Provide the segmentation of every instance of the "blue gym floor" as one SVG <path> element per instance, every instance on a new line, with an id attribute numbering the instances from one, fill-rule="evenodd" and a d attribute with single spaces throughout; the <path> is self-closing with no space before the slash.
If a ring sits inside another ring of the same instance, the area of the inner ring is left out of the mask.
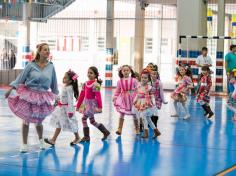
<path id="1" fill-rule="evenodd" d="M 156 141 L 151 139 L 145 140 L 135 136 L 132 118 L 128 117 L 125 120 L 122 137 L 118 137 L 115 133 L 118 123 L 118 115 L 115 111 L 112 104 L 112 90 L 108 90 L 103 89 L 103 102 L 104 106 L 102 114 L 96 116 L 96 120 L 103 123 L 112 133 L 106 142 L 101 141 L 102 134 L 95 128 L 91 126 L 91 143 L 79 144 L 75 147 L 68 145 L 73 138 L 73 134 L 66 132 L 62 132 L 58 139 L 55 148 L 49 148 L 43 151 L 39 151 L 37 136 L 34 125 L 31 125 L 29 135 L 29 143 L 30 149 L 29 153 L 21 154 L 19 150 L 21 142 L 21 120 L 13 116 L 8 107 L 6 101 L 3 97 L 4 90 L 0 89 L 0 176 L 14 175 L 31 176 L 36 175 L 40 176 L 51 175 L 61 176 L 80 175 L 123 176 L 146 176 L 150 175 L 159 176 L 189 176 L 196 175 L 200 176 L 209 175 L 213 175 L 236 164 L 236 122 L 232 121 L 233 112 L 226 107 L 226 99 L 218 97 L 211 97 L 211 106 L 215 113 L 215 118 L 211 121 L 204 119 L 201 107 L 192 99 L 189 107 L 191 115 L 191 119 L 186 121 L 170 117 L 173 108 L 171 102 L 163 106 L 158 123 L 158 127 L 162 134 Z M 44 122 L 44 137 L 51 137 L 54 129 L 48 125 L 50 116 Z M 79 120 L 80 136 L 82 136 L 82 127 L 81 120 Z M 226 175 L 236 175 L 236 170 Z M 170 100 L 168 92 L 165 97 Z M 81 119 L 81 115 L 77 114 L 78 118 Z M 150 136 L 153 134 L 150 129 Z"/>

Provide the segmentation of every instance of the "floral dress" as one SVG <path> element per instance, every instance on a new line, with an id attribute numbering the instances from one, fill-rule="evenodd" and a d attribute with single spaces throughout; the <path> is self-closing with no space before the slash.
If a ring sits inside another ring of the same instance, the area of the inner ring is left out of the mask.
<path id="1" fill-rule="evenodd" d="M 52 116 L 50 122 L 51 125 L 56 128 L 60 128 L 65 131 L 76 132 L 78 131 L 78 121 L 75 115 L 75 109 L 73 101 L 73 94 L 74 94 L 72 86 L 66 86 L 62 88 L 62 93 L 61 91 L 60 99 L 58 102 L 57 106 L 51 116 Z M 68 114 L 71 113 L 74 115 L 72 117 L 68 117 Z"/>
<path id="2" fill-rule="evenodd" d="M 134 101 L 134 111 L 138 117 L 151 117 L 154 113 L 155 103 L 155 99 L 153 95 L 151 93 L 152 86 L 148 85 L 142 86 L 143 85 L 139 85 L 137 89 L 137 93 L 135 98 Z"/>
<path id="3" fill-rule="evenodd" d="M 210 101 L 210 97 L 209 95 L 212 84 L 212 81 L 210 76 L 209 75 L 207 76 L 202 76 L 200 81 L 200 85 L 198 91 L 197 98 L 197 102 L 201 103 L 202 104 L 209 103 Z"/>
<path id="4" fill-rule="evenodd" d="M 188 86 L 192 85 L 193 84 L 191 78 L 188 76 L 183 76 L 182 80 L 180 77 L 178 80 L 178 84 L 176 88 L 172 94 L 171 93 L 171 98 L 175 100 L 176 101 L 184 102 L 187 101 L 187 96 L 185 96 L 189 94 L 189 90 Z"/>

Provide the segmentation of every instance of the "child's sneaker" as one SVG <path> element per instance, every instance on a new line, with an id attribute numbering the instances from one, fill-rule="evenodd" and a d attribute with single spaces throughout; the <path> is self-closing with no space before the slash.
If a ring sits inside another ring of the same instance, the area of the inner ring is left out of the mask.
<path id="1" fill-rule="evenodd" d="M 172 114 L 171 117 L 179 117 L 179 115 L 177 114 Z"/>
<path id="2" fill-rule="evenodd" d="M 22 144 L 22 145 L 20 149 L 21 154 L 22 153 L 26 153 L 28 150 L 28 145 L 26 144 Z"/>
<path id="3" fill-rule="evenodd" d="M 185 115 L 183 119 L 186 120 L 190 118 L 190 115 L 186 115 L 186 117 Z"/>
<path id="4" fill-rule="evenodd" d="M 38 140 L 40 141 L 40 149 L 43 150 L 46 148 L 45 145 L 45 143 L 43 139 Z"/>

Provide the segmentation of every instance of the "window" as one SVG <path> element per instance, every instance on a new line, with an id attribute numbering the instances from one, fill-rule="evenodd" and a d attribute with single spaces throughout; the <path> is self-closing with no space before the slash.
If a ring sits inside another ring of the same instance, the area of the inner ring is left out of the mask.
<path id="1" fill-rule="evenodd" d="M 146 38 L 145 41 L 145 53 L 152 53 L 153 47 L 153 39 L 151 38 Z"/>
<path id="2" fill-rule="evenodd" d="M 89 37 L 81 37 L 81 51 L 88 51 L 89 49 Z"/>
<path id="3" fill-rule="evenodd" d="M 97 47 L 98 51 L 104 51 L 105 49 L 105 38 L 103 37 L 98 37 L 97 40 Z"/>

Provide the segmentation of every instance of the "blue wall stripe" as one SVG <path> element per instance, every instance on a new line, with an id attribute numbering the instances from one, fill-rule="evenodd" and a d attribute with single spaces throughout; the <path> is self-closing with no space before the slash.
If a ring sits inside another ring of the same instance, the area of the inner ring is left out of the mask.
<path id="1" fill-rule="evenodd" d="M 217 59 L 223 59 L 223 52 L 219 51 L 217 51 L 216 56 Z"/>
<path id="2" fill-rule="evenodd" d="M 210 17 L 207 17 L 207 21 L 212 21 L 213 17 L 212 19 L 212 16 L 208 16 Z"/>
<path id="3" fill-rule="evenodd" d="M 195 50 L 191 51 L 192 50 L 188 51 L 189 58 L 197 58 L 201 53 L 201 51 L 193 51 Z M 178 57 L 180 53 L 181 55 L 181 57 L 187 57 L 187 51 L 185 50 L 178 50 L 177 53 L 177 57 Z"/>
<path id="4" fill-rule="evenodd" d="M 22 52 L 27 53 L 25 52 L 30 52 L 30 47 L 28 46 L 23 46 L 22 48 Z"/>
<path id="5" fill-rule="evenodd" d="M 236 22 L 234 22 L 233 21 L 232 26 L 236 26 Z"/>
<path id="6" fill-rule="evenodd" d="M 106 48 L 106 53 L 110 55 L 114 54 L 113 53 L 113 48 Z"/>
<path id="7" fill-rule="evenodd" d="M 192 71 L 193 76 L 194 75 L 198 75 L 198 68 L 193 68 L 191 69 Z"/>
<path id="8" fill-rule="evenodd" d="M 112 69 L 112 65 L 110 64 L 106 64 L 105 67 L 106 72 L 107 71 L 111 71 Z"/>
<path id="9" fill-rule="evenodd" d="M 216 75 L 223 75 L 223 69 L 216 69 Z"/>
<path id="10" fill-rule="evenodd" d="M 112 86 L 112 80 L 105 80 L 105 86 Z"/>
<path id="11" fill-rule="evenodd" d="M 220 86 L 216 85 L 215 87 L 215 91 L 218 92 L 222 92 L 223 90 L 223 86 Z"/>

